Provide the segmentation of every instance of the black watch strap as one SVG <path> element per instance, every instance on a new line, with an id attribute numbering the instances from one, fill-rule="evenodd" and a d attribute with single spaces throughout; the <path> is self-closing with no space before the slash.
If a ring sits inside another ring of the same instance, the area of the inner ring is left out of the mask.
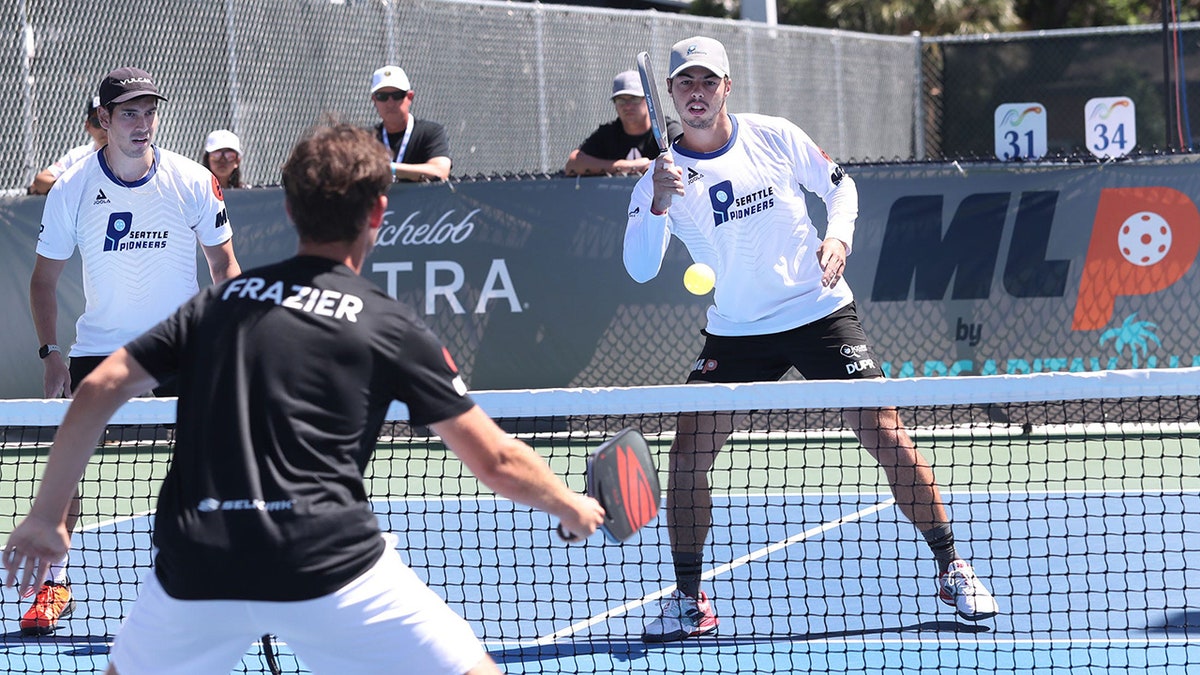
<path id="1" fill-rule="evenodd" d="M 59 352 L 61 355 L 61 348 L 55 344 L 46 344 L 39 347 L 38 354 L 41 359 L 47 358 L 51 352 Z"/>

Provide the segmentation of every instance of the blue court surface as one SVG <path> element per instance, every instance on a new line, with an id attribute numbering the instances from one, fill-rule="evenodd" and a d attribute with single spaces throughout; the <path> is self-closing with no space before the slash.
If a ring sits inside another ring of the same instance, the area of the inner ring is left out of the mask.
<path id="1" fill-rule="evenodd" d="M 714 673 L 894 672 L 1021 673 L 1200 673 L 1200 497 L 1193 490 L 1060 492 L 944 492 L 961 548 L 1001 603 L 1002 615 L 976 624 L 961 620 L 935 597 L 934 564 L 927 547 L 885 494 L 718 496 L 705 584 L 721 622 L 717 635 L 663 646 L 641 643 L 641 628 L 673 583 L 662 516 L 625 545 L 607 543 L 599 533 L 583 545 L 558 542 L 548 517 L 503 500 L 467 498 L 376 501 L 382 525 L 400 535 L 403 558 L 476 629 L 493 658 L 509 673 L 709 672 Z M 121 617 L 136 595 L 138 577 L 149 569 L 148 515 L 94 525 L 76 536 L 72 580 L 80 610 L 51 638 L 23 638 L 14 620 L 24 606 L 8 588 L 2 602 L 7 631 L 0 646 L 0 672 L 101 672 Z M 267 672 L 260 648 L 253 646 L 236 672 Z M 283 672 L 307 672 L 280 637 Z"/>

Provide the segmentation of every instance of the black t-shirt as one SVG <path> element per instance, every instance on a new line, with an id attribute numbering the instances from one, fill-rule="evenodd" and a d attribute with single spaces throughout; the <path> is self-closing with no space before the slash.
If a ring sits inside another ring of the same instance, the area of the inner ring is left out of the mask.
<path id="1" fill-rule="evenodd" d="M 182 599 L 305 600 L 329 594 L 365 572 L 377 561 L 385 546 L 363 485 L 363 475 L 391 401 L 406 403 L 412 424 L 425 425 L 457 416 L 474 406 L 447 350 L 412 311 L 342 264 L 321 257 L 297 257 L 250 271 L 188 300 L 175 314 L 126 346 L 134 359 L 159 380 L 176 374 L 179 394 L 175 453 L 159 494 L 154 532 L 156 575 L 169 595 Z"/>
<path id="2" fill-rule="evenodd" d="M 432 121 L 414 118 L 412 134 L 401 160 L 395 160 L 403 140 L 404 132 L 388 133 L 389 158 L 393 161 L 409 164 L 417 164 L 426 162 L 435 157 L 450 157 L 448 136 L 443 125 Z M 383 143 L 383 124 L 375 124 L 375 136 Z"/>
<path id="3" fill-rule="evenodd" d="M 598 159 L 609 160 L 629 159 L 630 149 L 637 148 L 642 158 L 655 159 L 660 153 L 651 131 L 635 136 L 626 133 L 618 118 L 597 128 L 583 143 L 579 149 L 583 152 Z M 682 134 L 682 126 L 674 119 L 667 119 L 667 138 L 672 141 Z"/>

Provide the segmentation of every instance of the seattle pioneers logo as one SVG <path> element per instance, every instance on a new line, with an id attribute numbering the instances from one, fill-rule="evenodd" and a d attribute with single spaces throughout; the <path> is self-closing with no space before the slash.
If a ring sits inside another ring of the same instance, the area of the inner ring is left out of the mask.
<path id="1" fill-rule="evenodd" d="M 714 226 L 719 226 L 731 220 L 742 218 L 764 211 L 774 206 L 774 185 L 740 196 L 735 195 L 731 181 L 727 180 L 716 184 L 709 188 L 709 195 L 714 217 Z"/>
<path id="2" fill-rule="evenodd" d="M 118 250 L 119 241 L 129 234 L 131 223 L 132 213 L 128 212 L 117 212 L 110 214 L 103 251 L 113 251 Z"/>
<path id="3" fill-rule="evenodd" d="M 110 214 L 104 242 L 103 251 L 125 251 L 166 248 L 169 231 L 165 230 L 132 230 L 132 212 L 115 212 Z"/>

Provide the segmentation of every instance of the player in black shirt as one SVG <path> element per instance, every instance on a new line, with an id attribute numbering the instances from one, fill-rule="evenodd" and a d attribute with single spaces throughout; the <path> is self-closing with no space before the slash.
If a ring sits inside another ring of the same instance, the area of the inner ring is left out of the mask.
<path id="1" fill-rule="evenodd" d="M 364 130 L 341 124 L 319 129 L 297 145 L 282 172 L 287 208 L 300 236 L 297 257 L 251 271 L 196 296 L 169 318 L 112 355 L 81 383 L 53 445 L 35 505 L 9 538 L 4 554 L 8 583 L 27 591 L 70 546 L 63 520 L 66 507 L 108 418 L 129 398 L 174 375 L 179 388 L 175 455 L 158 497 L 154 541 L 158 550 L 153 574 L 146 579 L 114 645 L 109 673 L 229 672 L 259 635 L 276 632 L 316 672 L 497 673 L 497 669 L 467 625 L 402 563 L 393 540 L 381 534 L 361 480 L 390 402 L 406 403 L 412 424 L 429 426 L 477 477 L 499 494 L 557 516 L 568 531 L 585 538 L 603 521 L 600 504 L 568 489 L 530 447 L 504 433 L 471 400 L 449 354 L 412 311 L 358 275 L 385 214 L 391 174 L 383 147 Z"/>

